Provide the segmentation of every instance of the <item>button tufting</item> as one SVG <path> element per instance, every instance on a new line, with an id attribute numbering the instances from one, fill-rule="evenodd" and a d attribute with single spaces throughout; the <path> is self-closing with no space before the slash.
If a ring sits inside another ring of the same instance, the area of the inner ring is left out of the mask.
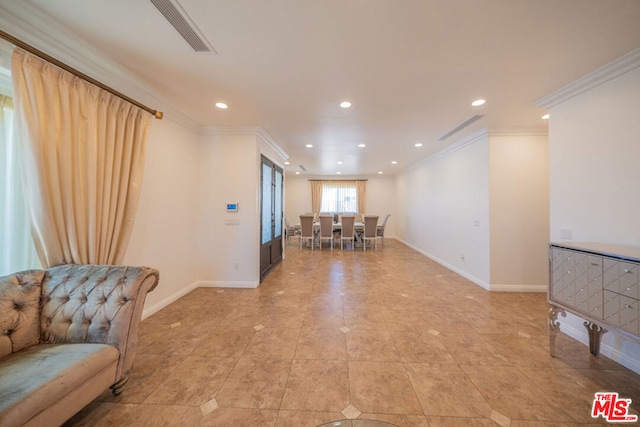
<path id="1" fill-rule="evenodd" d="M 17 311 L 21 311 L 23 308 L 24 307 L 22 303 L 18 302 L 14 302 L 13 307 L 13 309 Z"/>
<path id="2" fill-rule="evenodd" d="M 9 329 L 10 330 L 5 330 L 3 333 L 3 335 L 7 335 L 7 336 L 11 334 L 13 331 Z"/>

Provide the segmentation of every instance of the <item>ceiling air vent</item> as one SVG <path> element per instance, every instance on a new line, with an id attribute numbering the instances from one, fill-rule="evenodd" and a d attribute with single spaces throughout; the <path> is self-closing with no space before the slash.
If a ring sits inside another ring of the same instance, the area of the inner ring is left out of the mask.
<path id="1" fill-rule="evenodd" d="M 304 172 L 308 171 L 307 170 L 303 165 L 299 165 L 299 168 Z"/>
<path id="2" fill-rule="evenodd" d="M 176 0 L 150 0 L 151 2 L 192 48 L 197 52 L 215 52 L 212 46 L 200 32 L 184 10 Z"/>
<path id="3" fill-rule="evenodd" d="M 454 134 L 460 131 L 466 127 L 470 125 L 476 121 L 484 117 L 484 115 L 475 115 L 455 128 L 451 130 L 439 138 L 438 141 L 443 141 L 445 140 Z"/>

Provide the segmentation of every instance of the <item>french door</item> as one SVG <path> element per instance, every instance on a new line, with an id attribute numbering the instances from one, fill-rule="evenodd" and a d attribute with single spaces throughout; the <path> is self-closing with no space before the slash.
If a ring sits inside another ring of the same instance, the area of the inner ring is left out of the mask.
<path id="1" fill-rule="evenodd" d="M 261 283 L 266 276 L 282 259 L 282 239 L 283 229 L 282 225 L 283 217 L 283 170 L 276 165 L 266 157 L 262 156 L 261 161 L 261 236 L 260 259 L 260 279 Z"/>

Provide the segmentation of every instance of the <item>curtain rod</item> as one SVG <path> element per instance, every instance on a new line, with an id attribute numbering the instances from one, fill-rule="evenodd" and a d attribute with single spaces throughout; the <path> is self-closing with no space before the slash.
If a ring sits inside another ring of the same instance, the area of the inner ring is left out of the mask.
<path id="1" fill-rule="evenodd" d="M 338 182 L 343 181 L 368 181 L 368 179 L 337 179 L 339 180 L 333 179 L 308 179 L 308 181 L 318 181 L 329 182 L 334 181 Z"/>
<path id="2" fill-rule="evenodd" d="M 75 69 L 43 52 L 5 32 L 0 29 L 0 37 L 32 54 L 33 54 L 86 81 L 134 105 L 139 108 L 151 113 L 156 119 L 163 119 L 163 112 L 152 109 L 112 88 Z"/>

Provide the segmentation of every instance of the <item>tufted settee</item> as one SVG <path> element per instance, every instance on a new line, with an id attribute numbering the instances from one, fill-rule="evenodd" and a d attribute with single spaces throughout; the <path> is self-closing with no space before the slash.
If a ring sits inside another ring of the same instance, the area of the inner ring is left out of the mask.
<path id="1" fill-rule="evenodd" d="M 60 425 L 109 387 L 116 396 L 121 392 L 133 365 L 137 342 L 137 334 L 146 294 L 157 286 L 159 276 L 158 271 L 147 267 L 137 267 L 94 265 L 61 265 L 44 270 L 29 270 L 0 278 L 0 426 L 49 426 Z"/>

